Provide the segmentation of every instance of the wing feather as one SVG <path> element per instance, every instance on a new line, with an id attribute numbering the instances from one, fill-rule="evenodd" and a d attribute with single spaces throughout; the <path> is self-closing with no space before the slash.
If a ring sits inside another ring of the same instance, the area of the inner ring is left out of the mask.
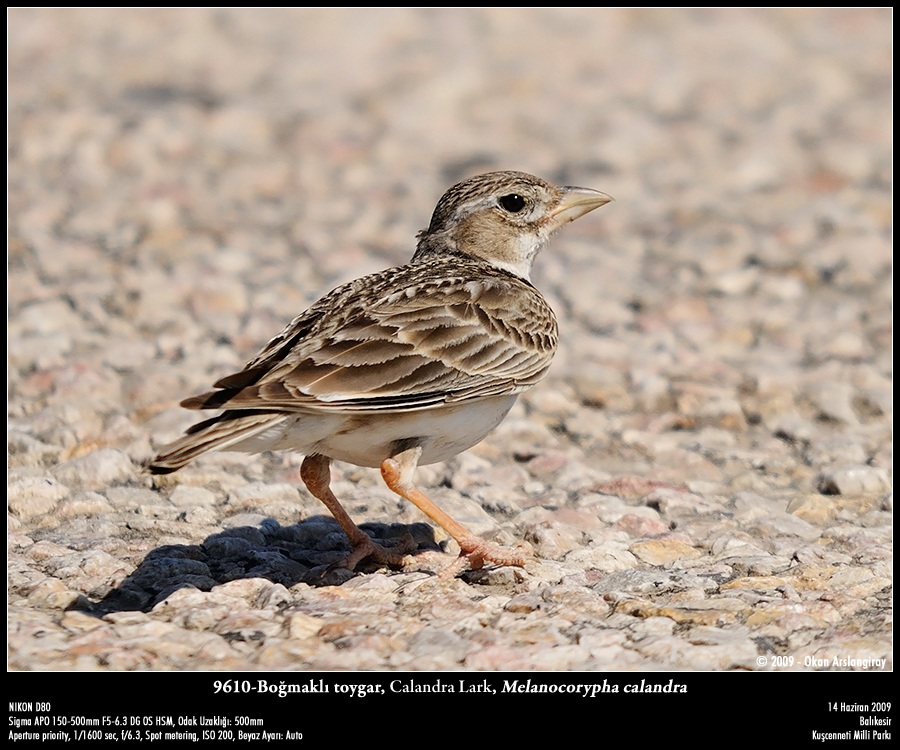
<path id="1" fill-rule="evenodd" d="M 530 284 L 507 272 L 457 258 L 442 263 L 412 264 L 363 278 L 335 290 L 293 321 L 240 372 L 218 380 L 213 391 L 183 401 L 186 408 L 297 411 L 338 409 L 351 411 L 420 409 L 444 402 L 486 398 L 523 391 L 544 377 L 557 343 L 556 319 L 546 302 Z"/>

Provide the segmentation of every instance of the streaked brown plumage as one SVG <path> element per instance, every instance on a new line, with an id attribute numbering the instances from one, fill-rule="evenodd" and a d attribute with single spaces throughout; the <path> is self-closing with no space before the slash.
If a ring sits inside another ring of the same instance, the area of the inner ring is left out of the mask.
<path id="1" fill-rule="evenodd" d="M 556 316 L 528 279 L 533 258 L 555 229 L 612 200 L 600 192 L 579 188 L 559 188 L 521 172 L 495 172 L 465 180 L 447 191 L 436 207 L 429 227 L 419 234 L 417 249 L 410 263 L 361 278 L 333 290 L 288 324 L 242 371 L 218 380 L 212 391 L 181 402 L 189 409 L 225 409 L 223 413 L 191 427 L 183 438 L 163 448 L 148 468 L 155 474 L 171 473 L 203 453 L 216 449 L 252 451 L 292 449 L 306 454 L 301 473 L 308 489 L 332 511 L 350 538 L 354 550 L 347 562 L 350 568 L 368 556 L 397 564 L 401 555 L 374 544 L 348 517 L 328 487 L 330 458 L 380 468 L 389 487 L 421 508 L 460 543 L 462 562 L 478 567 L 485 561 L 522 565 L 522 554 L 486 543 L 452 520 L 411 484 L 416 464 L 446 460 L 479 441 L 504 418 L 518 394 L 536 384 L 546 373 L 557 345 Z"/>

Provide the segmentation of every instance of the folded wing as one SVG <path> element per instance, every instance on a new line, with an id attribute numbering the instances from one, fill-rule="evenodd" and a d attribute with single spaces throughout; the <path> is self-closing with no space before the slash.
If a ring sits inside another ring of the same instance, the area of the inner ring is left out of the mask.
<path id="1" fill-rule="evenodd" d="M 440 403 L 485 398 L 524 391 L 543 377 L 549 365 L 558 340 L 555 316 L 540 294 L 524 281 L 504 272 L 481 278 L 475 281 L 455 264 L 454 274 L 440 274 L 412 265 L 368 277 L 335 290 L 286 327 L 245 369 L 215 383 L 217 390 L 185 400 L 181 405 L 195 409 L 219 408 L 286 412 L 335 409 L 356 411 L 421 409 Z M 404 276 L 398 284 L 397 272 Z"/>

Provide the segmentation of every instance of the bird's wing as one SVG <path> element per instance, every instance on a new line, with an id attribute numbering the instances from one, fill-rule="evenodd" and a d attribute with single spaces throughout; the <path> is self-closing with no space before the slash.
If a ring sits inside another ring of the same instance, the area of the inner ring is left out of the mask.
<path id="1" fill-rule="evenodd" d="M 331 410 L 403 410 L 425 408 L 443 403 L 522 392 L 543 377 L 555 351 L 557 336 L 555 315 L 537 291 L 526 282 L 504 273 L 473 275 L 463 273 L 436 275 L 412 265 L 364 278 L 334 291 L 295 320 L 240 372 L 216 382 L 216 390 L 182 402 L 188 408 L 217 408 L 286 411 Z"/>

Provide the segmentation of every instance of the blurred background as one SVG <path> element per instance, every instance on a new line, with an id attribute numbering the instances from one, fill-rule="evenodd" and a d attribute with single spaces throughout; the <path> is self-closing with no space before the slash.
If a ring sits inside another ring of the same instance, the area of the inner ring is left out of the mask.
<path id="1" fill-rule="evenodd" d="M 623 475 L 688 486 L 718 509 L 732 509 L 737 495 L 750 492 L 822 531 L 839 522 L 858 528 L 888 526 L 892 396 L 892 9 L 14 9 L 8 11 L 8 112 L 10 519 L 23 551 L 42 538 L 72 549 L 94 545 L 95 521 L 154 503 L 138 465 L 192 421 L 176 402 L 241 366 L 287 322 L 328 289 L 348 279 L 408 260 L 439 196 L 457 180 L 492 169 L 515 169 L 608 192 L 616 202 L 566 228 L 537 262 L 533 279 L 560 315 L 562 347 L 546 384 L 529 394 L 473 458 L 513 466 L 521 475 L 488 472 L 456 488 L 482 501 L 513 496 L 519 506 L 581 503 L 586 487 Z M 218 491 L 273 475 L 294 480 L 299 457 L 210 457 L 222 475 L 188 474 L 184 481 Z M 104 541 L 110 567 L 134 565 L 157 540 L 149 530 L 142 545 Z M 374 481 L 345 466 L 346 491 L 382 492 Z M 182 542 L 221 526 L 224 509 L 203 517 L 196 533 L 169 533 Z M 292 501 L 261 508 L 289 523 Z M 30 561 L 27 580 L 61 579 Z M 662 529 L 671 528 L 679 510 L 663 505 Z M 439 484 L 466 464 L 426 475 Z M 686 530 L 693 543 L 708 552 L 711 540 Z M 84 592 L 88 583 L 73 578 L 64 591 Z"/>

